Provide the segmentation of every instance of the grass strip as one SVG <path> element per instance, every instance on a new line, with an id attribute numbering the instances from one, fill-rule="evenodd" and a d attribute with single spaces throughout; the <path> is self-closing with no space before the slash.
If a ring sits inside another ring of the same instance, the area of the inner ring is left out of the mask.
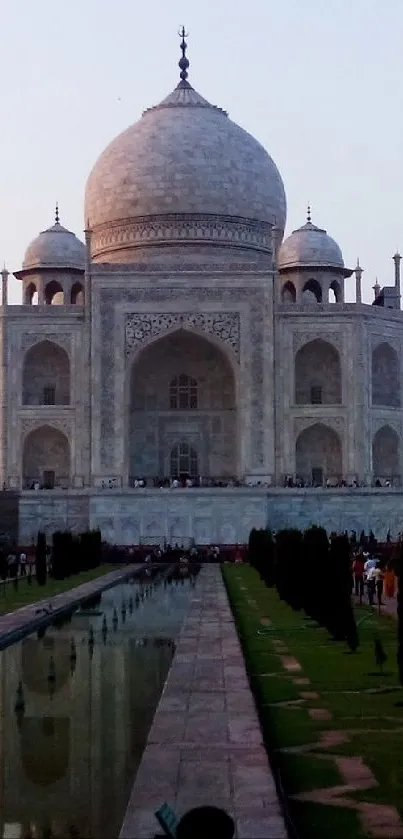
<path id="1" fill-rule="evenodd" d="M 350 739 L 347 743 L 333 748 L 335 755 L 361 756 L 380 784 L 372 790 L 354 793 L 354 800 L 383 803 L 395 806 L 403 814 L 403 709 L 399 704 L 403 697 L 399 685 L 396 660 L 396 623 L 392 616 L 380 615 L 366 606 L 356 609 L 359 623 L 360 645 L 357 654 L 351 654 L 343 644 L 330 641 L 328 633 L 280 600 L 275 590 L 266 588 L 253 568 L 246 566 L 223 566 L 223 574 L 242 646 L 249 677 L 259 712 L 266 746 L 274 768 L 279 774 L 284 792 L 288 795 L 343 783 L 335 763 L 312 755 L 289 753 L 278 750 L 318 743 L 322 733 L 328 730 L 345 731 Z M 356 812 L 342 808 L 289 800 L 289 809 L 299 837 L 307 839 L 362 839 L 367 836 L 361 825 Z M 374 641 L 376 636 L 381 639 L 387 658 L 383 673 L 375 666 Z M 302 667 L 301 672 L 288 675 L 281 665 L 281 654 L 295 657 Z M 310 706 L 330 710 L 332 717 L 330 721 L 311 720 L 308 713 Z M 303 704 L 285 707 L 282 703 L 298 699 L 301 691 L 311 691 L 319 694 L 319 699 L 306 700 Z M 292 680 L 299 677 L 309 679 L 309 685 L 296 685 Z M 280 649 L 278 644 L 287 646 L 286 653 Z"/>
<path id="2" fill-rule="evenodd" d="M 12 583 L 0 584 L 0 615 L 8 614 L 18 609 L 67 591 L 118 569 L 117 565 L 103 564 L 94 569 L 77 574 L 62 580 L 55 580 L 49 578 L 44 586 L 39 586 L 36 581 L 35 577 L 32 577 L 32 581 L 30 585 L 27 578 L 23 577 L 19 579 L 17 590 Z"/>

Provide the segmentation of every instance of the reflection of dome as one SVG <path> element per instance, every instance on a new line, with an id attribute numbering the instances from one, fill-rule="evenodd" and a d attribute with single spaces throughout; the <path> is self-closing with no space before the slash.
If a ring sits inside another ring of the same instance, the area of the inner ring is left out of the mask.
<path id="1" fill-rule="evenodd" d="M 275 164 L 261 145 L 249 134 L 229 119 L 225 112 L 207 102 L 186 82 L 186 74 L 177 88 L 158 105 L 145 111 L 141 119 L 112 141 L 97 161 L 89 177 L 86 188 L 85 213 L 86 224 L 92 231 L 92 251 L 94 257 L 106 261 L 132 261 L 134 248 L 154 245 L 207 243 L 267 251 L 271 245 L 268 225 L 275 224 L 282 232 L 285 224 L 286 204 L 283 183 Z"/>
<path id="2" fill-rule="evenodd" d="M 279 249 L 278 258 L 278 266 L 280 270 L 295 267 L 319 267 L 344 268 L 344 263 L 341 251 L 336 242 L 327 234 L 326 230 L 317 227 L 311 222 L 309 212 L 307 223 L 300 228 L 292 232 L 290 236 L 286 238 Z"/>
<path id="3" fill-rule="evenodd" d="M 23 269 L 48 268 L 70 268 L 84 270 L 85 264 L 85 246 L 76 236 L 61 225 L 59 219 L 57 209 L 55 224 L 38 235 L 29 245 L 25 253 L 23 264 Z"/>

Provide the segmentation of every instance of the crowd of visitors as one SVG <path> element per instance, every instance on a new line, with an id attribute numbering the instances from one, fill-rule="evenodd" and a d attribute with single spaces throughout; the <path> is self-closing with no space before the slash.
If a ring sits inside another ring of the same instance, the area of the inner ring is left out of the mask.
<path id="1" fill-rule="evenodd" d="M 104 560 L 108 562 L 157 563 L 162 563 L 166 562 L 173 563 L 183 560 L 195 562 L 241 562 L 246 559 L 247 551 L 247 545 L 221 546 L 214 545 L 206 546 L 199 546 L 191 545 L 187 546 L 176 544 L 172 545 L 168 544 L 163 546 L 134 546 L 130 547 L 103 545 Z"/>
<path id="2" fill-rule="evenodd" d="M 383 603 L 383 598 L 387 597 L 391 598 L 394 597 L 396 590 L 396 576 L 392 559 L 386 560 L 372 555 L 367 551 L 361 548 L 353 555 L 352 566 L 353 584 L 355 596 L 362 602 L 366 590 L 368 604 L 372 606 L 376 602 L 379 608 Z"/>
<path id="3" fill-rule="evenodd" d="M 0 548 L 0 579 L 4 580 L 11 579 L 18 577 L 24 577 L 32 573 L 32 569 L 35 563 L 35 559 L 34 555 L 28 555 L 25 551 L 15 547 L 11 547 L 7 550 Z"/>

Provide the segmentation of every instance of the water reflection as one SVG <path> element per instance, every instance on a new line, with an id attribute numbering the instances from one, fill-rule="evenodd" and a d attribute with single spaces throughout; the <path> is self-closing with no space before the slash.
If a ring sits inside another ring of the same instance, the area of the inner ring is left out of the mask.
<path id="1" fill-rule="evenodd" d="M 141 757 L 155 710 L 174 653 L 174 642 L 187 607 L 194 578 L 191 573 L 182 583 L 175 578 L 165 585 L 163 580 L 143 583 L 131 581 L 106 591 L 96 606 L 92 604 L 49 627 L 0 652 L 1 701 L 0 736 L 1 836 L 27 839 L 51 837 L 100 837 L 104 839 L 118 835 L 135 773 Z"/>

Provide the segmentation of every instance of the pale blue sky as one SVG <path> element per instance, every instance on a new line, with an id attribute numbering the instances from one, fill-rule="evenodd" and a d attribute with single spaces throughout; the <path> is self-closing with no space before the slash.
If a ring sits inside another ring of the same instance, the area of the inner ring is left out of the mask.
<path id="1" fill-rule="evenodd" d="M 305 222 L 307 200 L 311 200 L 313 221 L 323 227 L 340 243 L 347 265 L 354 266 L 358 254 L 364 269 L 364 299 L 371 302 L 375 274 L 383 285 L 393 281 L 392 256 L 398 245 L 403 251 L 403 3 L 399 0 L 216 0 L 147 0 L 69 0 L 63 3 L 46 0 L 16 0 L 2 4 L 1 53 L 0 257 L 12 271 L 20 266 L 26 245 L 39 231 L 52 223 L 56 198 L 60 205 L 61 222 L 82 237 L 84 181 L 97 157 L 110 140 L 139 117 L 143 109 L 161 100 L 178 81 L 178 27 L 184 22 L 189 32 L 190 81 L 207 99 L 229 111 L 231 117 L 256 137 L 274 158 L 283 176 L 288 200 L 288 231 Z M 19 303 L 19 282 L 11 281 L 10 299 Z M 347 282 L 353 289 L 354 277 Z"/>

